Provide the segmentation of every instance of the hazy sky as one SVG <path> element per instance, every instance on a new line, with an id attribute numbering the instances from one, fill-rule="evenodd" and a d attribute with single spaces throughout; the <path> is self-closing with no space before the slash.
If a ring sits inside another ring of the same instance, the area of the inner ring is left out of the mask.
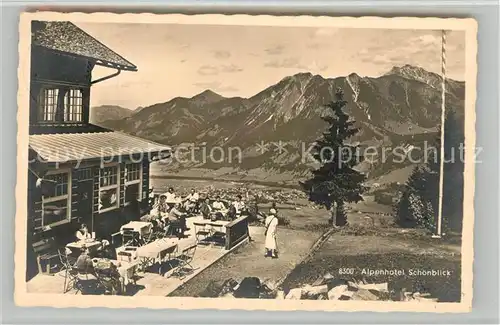
<path id="1" fill-rule="evenodd" d="M 378 76 L 387 72 L 394 66 L 409 64 L 416 65 L 437 73 L 441 70 L 441 31 L 328 28 L 296 27 L 237 26 L 196 25 L 76 23 L 78 26 L 110 48 L 130 61 L 138 67 L 137 73 L 124 71 L 121 75 L 93 86 L 91 93 L 91 106 L 112 104 L 134 109 L 138 107 L 167 101 L 177 96 L 190 97 L 206 89 L 210 89 L 224 96 L 251 96 L 289 75 L 306 71 L 328 77 L 344 76 L 354 72 L 364 76 Z M 464 80 L 465 64 L 465 32 L 450 32 L 447 41 L 448 75 L 453 79 Z M 112 69 L 97 67 L 94 71 L 94 79 L 112 73 Z"/>

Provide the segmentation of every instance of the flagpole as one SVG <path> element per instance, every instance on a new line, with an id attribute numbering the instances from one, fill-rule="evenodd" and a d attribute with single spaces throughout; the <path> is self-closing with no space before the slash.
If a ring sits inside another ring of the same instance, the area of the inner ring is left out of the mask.
<path id="1" fill-rule="evenodd" d="M 444 143 L 445 131 L 444 133 L 445 116 L 446 116 L 445 112 L 446 104 L 445 106 L 446 84 L 446 34 L 445 30 L 442 30 L 442 42 L 441 61 L 442 65 L 441 74 L 442 79 L 441 112 L 441 123 L 440 146 L 440 163 L 439 186 L 438 211 L 436 231 L 434 238 L 441 238 L 442 232 L 442 217 L 443 207 L 444 175 Z"/>

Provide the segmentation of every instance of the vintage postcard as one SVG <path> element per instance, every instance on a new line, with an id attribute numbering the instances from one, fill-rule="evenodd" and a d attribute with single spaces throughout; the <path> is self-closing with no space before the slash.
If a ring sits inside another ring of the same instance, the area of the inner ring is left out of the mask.
<path id="1" fill-rule="evenodd" d="M 465 312 L 472 308 L 474 166 L 478 152 L 475 147 L 475 124 L 477 25 L 473 19 L 345 17 L 218 15 L 179 15 L 35 12 L 23 14 L 20 21 L 17 213 L 16 217 L 15 296 L 18 306 L 277 310 Z"/>

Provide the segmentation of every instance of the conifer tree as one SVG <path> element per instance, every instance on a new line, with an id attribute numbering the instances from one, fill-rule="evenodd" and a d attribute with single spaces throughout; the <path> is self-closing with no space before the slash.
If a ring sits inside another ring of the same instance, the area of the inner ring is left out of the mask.
<path id="1" fill-rule="evenodd" d="M 396 222 L 402 226 L 409 227 L 421 226 L 433 231 L 438 211 L 440 160 L 440 137 L 438 134 L 434 143 L 434 150 L 428 152 L 426 165 L 416 167 L 407 182 L 395 212 Z M 464 169 L 463 152 L 464 131 L 462 126 L 453 110 L 449 110 L 445 120 L 444 158 L 443 213 L 442 225 L 444 230 L 451 229 L 459 232 L 462 226 L 463 210 L 463 173 Z M 425 209 L 419 209 L 418 206 L 425 206 Z"/>
<path id="2" fill-rule="evenodd" d="M 356 202 L 363 200 L 361 195 L 364 189 L 363 184 L 366 176 L 352 168 L 362 160 L 357 146 L 349 145 L 346 141 L 360 131 L 354 126 L 354 122 L 343 110 L 347 103 L 343 97 L 343 91 L 339 88 L 336 92 L 336 100 L 326 105 L 332 113 L 322 117 L 329 125 L 327 131 L 323 133 L 323 137 L 316 142 L 313 151 L 313 158 L 320 164 L 319 168 L 313 171 L 313 177 L 300 184 L 309 195 L 309 200 L 321 205 L 332 212 L 332 224 L 335 218 L 335 226 L 343 226 L 347 224 L 347 219 L 345 211 L 345 203 Z"/>

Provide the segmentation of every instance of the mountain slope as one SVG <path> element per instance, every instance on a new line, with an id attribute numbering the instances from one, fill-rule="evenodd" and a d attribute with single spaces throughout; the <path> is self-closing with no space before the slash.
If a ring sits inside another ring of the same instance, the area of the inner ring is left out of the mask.
<path id="1" fill-rule="evenodd" d="M 307 172 L 312 162 L 304 158 L 308 146 L 320 136 L 327 126 L 320 117 L 330 113 L 324 106 L 332 101 L 337 88 L 343 89 L 347 103 L 346 111 L 355 121 L 360 131 L 351 141 L 359 143 L 362 148 L 373 147 L 377 149 L 396 146 L 411 147 L 419 146 L 435 138 L 441 115 L 441 77 L 418 67 L 406 66 L 395 67 L 385 75 L 376 78 L 362 77 L 354 73 L 345 77 L 327 78 L 309 73 L 301 73 L 287 77 L 249 98 L 226 98 L 208 90 L 190 98 L 175 98 L 167 102 L 146 107 L 126 118 L 114 121 L 106 126 L 142 137 L 172 145 L 185 143 L 204 144 L 208 151 L 215 147 L 238 149 L 244 158 L 237 162 L 227 156 L 222 159 L 207 159 L 206 152 L 198 151 L 189 162 L 169 165 L 169 169 L 201 167 L 212 169 L 228 168 L 241 171 L 264 169 L 272 173 L 291 172 L 300 176 Z M 465 86 L 463 82 L 447 80 L 446 106 L 463 116 Z M 378 162 L 376 166 L 361 164 L 360 168 L 379 175 L 407 165 L 396 166 L 392 163 Z M 260 142 L 267 143 L 270 150 L 264 152 L 258 151 Z M 285 150 L 275 150 L 280 140 L 285 146 Z"/>
<path id="2" fill-rule="evenodd" d="M 90 110 L 90 121 L 91 123 L 104 126 L 111 120 L 120 120 L 127 117 L 131 116 L 134 112 L 131 110 L 120 106 L 114 105 L 101 105 L 103 106 L 92 107 Z"/>

